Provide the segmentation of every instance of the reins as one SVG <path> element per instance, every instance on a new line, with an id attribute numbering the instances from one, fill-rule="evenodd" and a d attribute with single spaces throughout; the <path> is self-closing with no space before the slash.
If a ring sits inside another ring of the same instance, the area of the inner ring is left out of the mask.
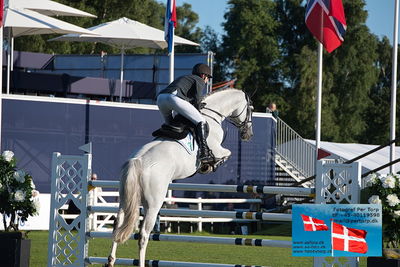
<path id="1" fill-rule="evenodd" d="M 208 110 L 216 114 L 221 117 L 221 121 L 225 118 L 227 118 L 227 121 L 233 125 L 239 128 L 241 128 L 245 127 L 247 123 L 252 123 L 251 118 L 251 112 L 252 108 L 251 106 L 251 102 L 249 98 L 246 93 L 246 99 L 247 101 L 245 106 L 242 110 L 238 115 L 233 117 L 234 116 L 227 117 L 219 112 L 213 109 L 207 107 L 205 106 L 201 108 L 207 110 Z M 247 110 L 246 117 L 244 121 L 238 123 L 232 120 L 241 116 L 245 110 Z M 217 122 L 217 123 L 221 125 L 221 122 L 220 122 L 215 118 L 209 115 L 202 112 L 201 114 L 210 118 Z"/>

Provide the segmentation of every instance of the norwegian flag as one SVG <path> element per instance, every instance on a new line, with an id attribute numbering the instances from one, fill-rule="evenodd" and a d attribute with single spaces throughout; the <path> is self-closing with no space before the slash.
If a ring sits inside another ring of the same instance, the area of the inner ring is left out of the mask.
<path id="1" fill-rule="evenodd" d="M 308 0 L 306 8 L 306 14 L 305 21 L 308 28 L 313 35 L 322 43 L 326 50 L 330 53 L 342 44 L 347 27 L 344 10 L 343 7 L 342 0 Z"/>
<path id="2" fill-rule="evenodd" d="M 367 234 L 366 230 L 361 230 L 347 227 L 343 225 L 332 222 L 332 247 L 334 250 L 338 250 L 352 252 L 361 253 L 365 254 L 368 250 L 368 245 L 365 239 Z"/>
<path id="3" fill-rule="evenodd" d="M 4 13 L 4 9 L 3 11 L 4 7 L 4 0 L 0 0 L 0 27 L 4 26 L 3 25 L 3 20 L 4 18 L 3 19 Z"/>
<path id="4" fill-rule="evenodd" d="M 165 17 L 165 23 L 164 27 L 165 35 L 165 40 L 168 44 L 168 53 L 172 52 L 173 43 L 174 29 L 176 26 L 177 21 L 176 10 L 176 0 L 168 0 L 167 3 Z"/>
<path id="5" fill-rule="evenodd" d="M 323 220 L 318 219 L 305 215 L 301 214 L 304 226 L 304 230 L 307 231 L 327 231 L 328 229 L 328 227 Z"/>

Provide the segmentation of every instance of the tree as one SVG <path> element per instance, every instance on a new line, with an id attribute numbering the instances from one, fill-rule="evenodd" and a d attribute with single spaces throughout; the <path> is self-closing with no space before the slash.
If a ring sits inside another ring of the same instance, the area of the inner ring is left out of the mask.
<path id="1" fill-rule="evenodd" d="M 221 40 L 221 38 L 211 27 L 207 26 L 204 31 L 202 36 L 201 43 L 201 47 L 202 53 L 206 53 L 210 51 L 213 52 L 214 56 L 213 73 L 213 82 L 220 82 L 225 80 L 226 76 L 225 70 L 223 68 L 221 62 L 223 62 Z"/>
<path id="2" fill-rule="evenodd" d="M 338 106 L 334 111 L 337 117 L 337 123 L 340 129 L 339 136 L 331 141 L 348 142 L 354 142 L 360 139 L 365 134 L 366 128 L 366 122 L 364 119 L 364 113 L 370 108 L 372 103 L 369 97 L 370 90 L 377 80 L 377 70 L 374 65 L 377 58 L 377 39 L 369 30 L 365 24 L 368 12 L 364 9 L 365 5 L 365 0 L 348 0 L 344 2 L 344 7 L 346 11 L 348 29 L 346 33 L 345 41 L 341 47 L 326 57 L 325 64 L 325 76 L 329 75 L 333 82 L 329 93 L 335 96 L 338 101 Z"/>
<path id="3" fill-rule="evenodd" d="M 177 11 L 178 23 L 175 34 L 179 36 L 190 40 L 194 42 L 199 43 L 201 39 L 203 34 L 202 30 L 195 25 L 199 22 L 199 18 L 196 13 L 192 11 L 190 4 L 184 3 L 181 7 L 177 7 Z M 175 48 L 177 53 L 197 53 L 201 52 L 200 47 L 183 45 L 184 46 L 178 46 Z"/>
<path id="4" fill-rule="evenodd" d="M 364 119 L 367 124 L 366 134 L 362 137 L 361 141 L 366 143 L 377 144 L 384 144 L 389 141 L 390 119 L 390 111 L 391 107 L 390 103 L 391 97 L 391 87 L 392 65 L 392 47 L 389 42 L 388 38 L 384 37 L 381 41 L 380 39 L 377 46 L 377 51 L 378 57 L 374 65 L 375 65 L 379 72 L 378 79 L 372 88 L 369 96 L 372 102 L 365 114 Z"/>
<path id="5" fill-rule="evenodd" d="M 226 33 L 223 37 L 223 41 L 222 45 L 223 49 L 221 56 L 223 60 L 222 64 L 229 76 L 237 78 L 237 86 L 242 88 L 247 91 L 256 92 L 254 99 L 256 110 L 265 110 L 265 106 L 269 103 L 264 103 L 263 100 L 268 95 L 278 94 L 281 87 L 278 80 L 279 76 L 277 72 L 280 55 L 278 43 L 276 36 L 278 24 L 273 15 L 275 5 L 272 0 L 230 0 L 228 3 L 228 11 L 224 17 L 226 21 L 223 25 Z"/>

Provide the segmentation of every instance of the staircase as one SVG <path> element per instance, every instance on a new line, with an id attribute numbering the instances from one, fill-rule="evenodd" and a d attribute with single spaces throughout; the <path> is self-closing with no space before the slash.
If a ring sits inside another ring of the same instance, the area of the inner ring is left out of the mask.
<path id="1" fill-rule="evenodd" d="M 277 120 L 276 137 L 275 160 L 277 171 L 282 170 L 290 177 L 295 181 L 299 182 L 315 174 L 315 160 L 316 150 L 315 146 L 307 142 L 289 126 L 282 120 L 278 116 Z M 307 182 L 301 185 L 307 187 L 314 187 L 314 182 Z M 281 181 L 277 180 L 277 183 L 283 183 L 281 186 L 286 183 L 288 179 L 284 179 Z M 291 186 L 288 183 L 287 186 Z"/>
<path id="2" fill-rule="evenodd" d="M 283 171 L 296 181 L 299 182 L 307 177 L 295 168 L 295 167 L 282 157 L 280 155 L 276 154 L 275 157 L 275 161 L 276 165 L 280 167 Z"/>

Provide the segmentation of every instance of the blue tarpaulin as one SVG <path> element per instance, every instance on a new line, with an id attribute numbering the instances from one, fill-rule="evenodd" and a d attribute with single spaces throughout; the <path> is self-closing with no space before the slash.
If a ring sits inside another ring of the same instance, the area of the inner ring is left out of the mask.
<path id="1" fill-rule="evenodd" d="M 40 192 L 50 193 L 51 161 L 53 151 L 64 154 L 77 155 L 84 153 L 77 148 L 88 142 L 93 142 L 93 172 L 98 174 L 99 179 L 110 180 L 117 180 L 121 166 L 133 151 L 153 139 L 151 133 L 161 126 L 162 120 L 156 106 L 150 105 L 126 104 L 78 100 L 74 99 L 18 96 L 5 96 L 3 103 L 2 146 L 3 150 L 12 150 L 17 158 L 19 167 L 24 169 L 31 174 Z M 214 173 L 207 175 L 196 175 L 183 181 L 185 182 L 225 184 L 250 183 L 264 184 L 274 179 L 274 172 L 275 120 L 266 114 L 259 114 L 254 117 L 254 136 L 250 142 L 239 142 L 238 130 L 231 125 L 225 122 L 226 138 L 223 145 L 232 151 L 232 157 Z"/>

